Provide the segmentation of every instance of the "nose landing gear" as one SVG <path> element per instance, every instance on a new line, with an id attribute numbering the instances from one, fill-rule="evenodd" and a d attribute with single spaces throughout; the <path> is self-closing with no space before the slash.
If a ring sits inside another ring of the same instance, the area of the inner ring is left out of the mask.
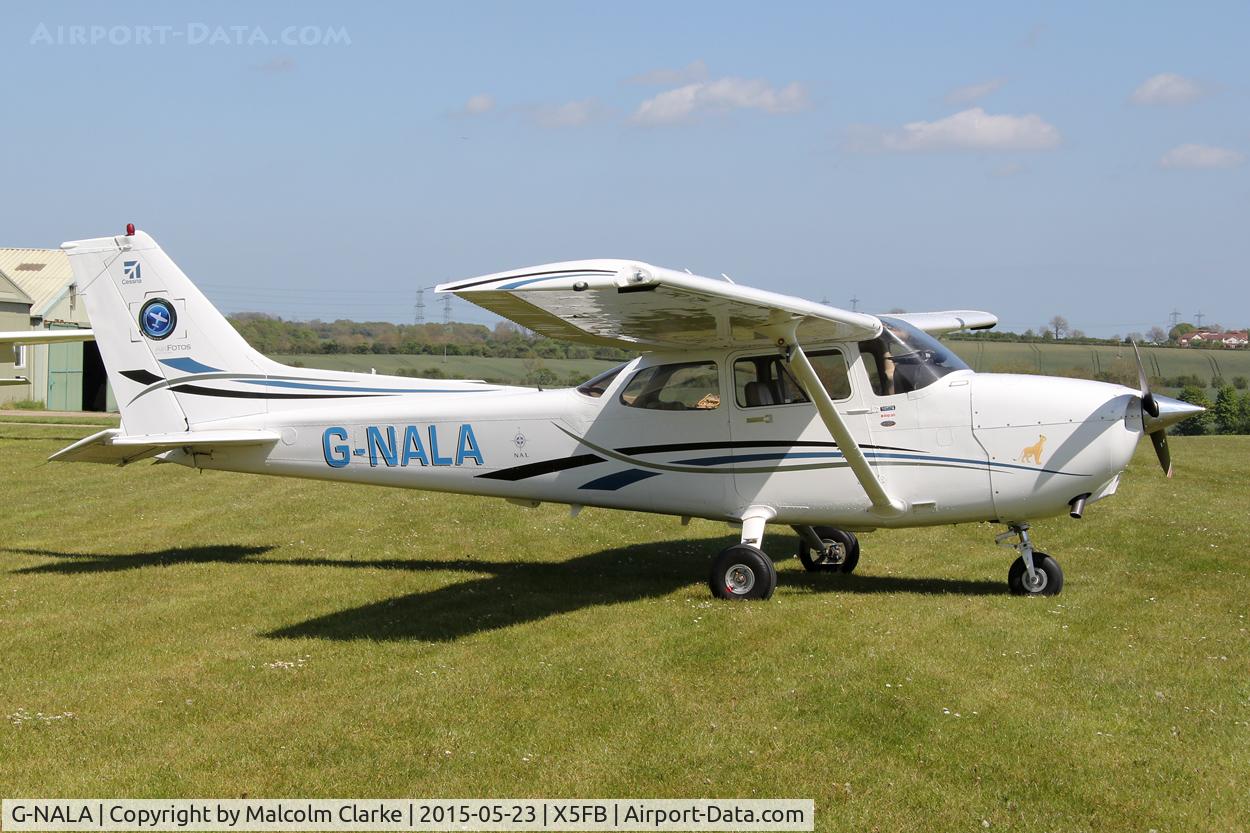
<path id="1" fill-rule="evenodd" d="M 1020 555 L 1011 565 L 1008 575 L 1008 586 L 1011 594 L 1029 596 L 1051 596 L 1060 594 L 1063 586 L 1063 574 L 1058 562 L 1045 553 L 1033 549 L 1028 523 L 1012 523 L 1007 531 L 996 536 L 996 543 L 1015 549 Z"/>

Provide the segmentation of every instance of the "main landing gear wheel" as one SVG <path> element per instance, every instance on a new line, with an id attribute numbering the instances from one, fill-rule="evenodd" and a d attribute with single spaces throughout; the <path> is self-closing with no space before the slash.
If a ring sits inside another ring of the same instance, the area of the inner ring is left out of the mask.
<path id="1" fill-rule="evenodd" d="M 1024 559 L 1019 557 L 1013 562 L 1009 570 L 1008 581 L 1010 592 L 1015 595 L 1032 596 L 1051 596 L 1059 594 L 1062 589 L 1064 577 L 1058 562 L 1044 553 L 1033 551 L 1034 577 L 1030 579 Z"/>
<path id="2" fill-rule="evenodd" d="M 717 598 L 729 600 L 768 600 L 773 594 L 777 581 L 777 574 L 772 561 L 764 552 L 754 546 L 739 543 L 727 548 L 715 558 L 709 579 L 710 590 Z"/>
<path id="3" fill-rule="evenodd" d="M 860 546 L 857 538 L 853 533 L 830 527 L 812 527 L 825 545 L 824 553 L 813 550 L 803 536 L 800 536 L 798 556 L 805 569 L 810 572 L 833 572 L 852 573 L 858 563 L 860 552 Z"/>

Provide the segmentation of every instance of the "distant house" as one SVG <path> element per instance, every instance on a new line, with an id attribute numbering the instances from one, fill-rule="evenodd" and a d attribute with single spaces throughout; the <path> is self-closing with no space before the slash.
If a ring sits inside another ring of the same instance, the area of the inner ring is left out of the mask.
<path id="1" fill-rule="evenodd" d="M 1247 331 L 1234 331 L 1218 332 L 1195 330 L 1180 337 L 1179 342 L 1182 347 L 1200 346 L 1204 344 L 1221 343 L 1225 348 L 1236 349 L 1246 347 L 1250 340 Z"/>
<path id="2" fill-rule="evenodd" d="M 7 403 L 20 400 L 44 401 L 49 408 L 57 410 L 110 410 L 114 408 L 100 354 L 94 342 L 19 346 L 0 355 L 0 379 L 9 382 L 0 387 L 0 409 Z M 14 331 L 89 327 L 89 321 L 65 253 L 57 249 L 0 248 L 0 331 Z M 15 379 L 25 379 L 25 383 L 13 384 Z"/>

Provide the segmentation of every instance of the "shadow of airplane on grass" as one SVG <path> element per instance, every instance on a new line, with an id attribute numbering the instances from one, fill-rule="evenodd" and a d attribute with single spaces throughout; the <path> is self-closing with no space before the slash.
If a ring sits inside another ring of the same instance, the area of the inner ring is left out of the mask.
<path id="1" fill-rule="evenodd" d="M 59 559 L 53 562 L 12 570 L 12 574 L 43 574 L 52 573 L 67 574 L 116 572 L 151 567 L 201 563 L 236 563 L 251 556 L 264 554 L 274 548 L 267 546 L 217 545 L 209 546 L 164 549 L 159 551 L 122 554 L 71 553 L 40 549 L 3 548 L 10 552 Z"/>
<path id="2" fill-rule="evenodd" d="M 720 550 L 737 539 L 728 537 L 640 544 L 597 552 L 562 562 L 396 559 L 256 558 L 272 548 L 232 545 L 175 549 L 125 555 L 80 554 L 31 549 L 10 551 L 59 559 L 54 562 L 12 571 L 25 574 L 109 572 L 153 566 L 214 562 L 229 564 L 298 566 L 318 568 L 385 569 L 415 572 L 461 572 L 477 574 L 468 580 L 319 616 L 262 634 L 275 639 L 298 638 L 443 642 L 587 608 L 660 597 L 693 583 Z M 786 570 L 779 584 L 811 593 L 835 592 L 857 594 L 902 593 L 926 595 L 1005 595 L 1005 584 L 988 581 L 808 573 Z M 772 549 L 779 553 L 796 549 L 797 538 L 778 536 Z"/>

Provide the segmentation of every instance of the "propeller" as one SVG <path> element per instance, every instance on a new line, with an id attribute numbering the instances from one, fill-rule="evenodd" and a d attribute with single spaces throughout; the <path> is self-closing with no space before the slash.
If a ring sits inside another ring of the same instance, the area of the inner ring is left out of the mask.
<path id="1" fill-rule="evenodd" d="M 1168 427 L 1189 417 L 1204 411 L 1203 407 L 1165 396 L 1156 396 L 1150 391 L 1148 379 L 1137 344 L 1133 342 L 1137 365 L 1140 391 L 1142 430 L 1149 435 L 1161 466 L 1168 478 L 1172 477 L 1173 472 L 1166 431 Z"/>

